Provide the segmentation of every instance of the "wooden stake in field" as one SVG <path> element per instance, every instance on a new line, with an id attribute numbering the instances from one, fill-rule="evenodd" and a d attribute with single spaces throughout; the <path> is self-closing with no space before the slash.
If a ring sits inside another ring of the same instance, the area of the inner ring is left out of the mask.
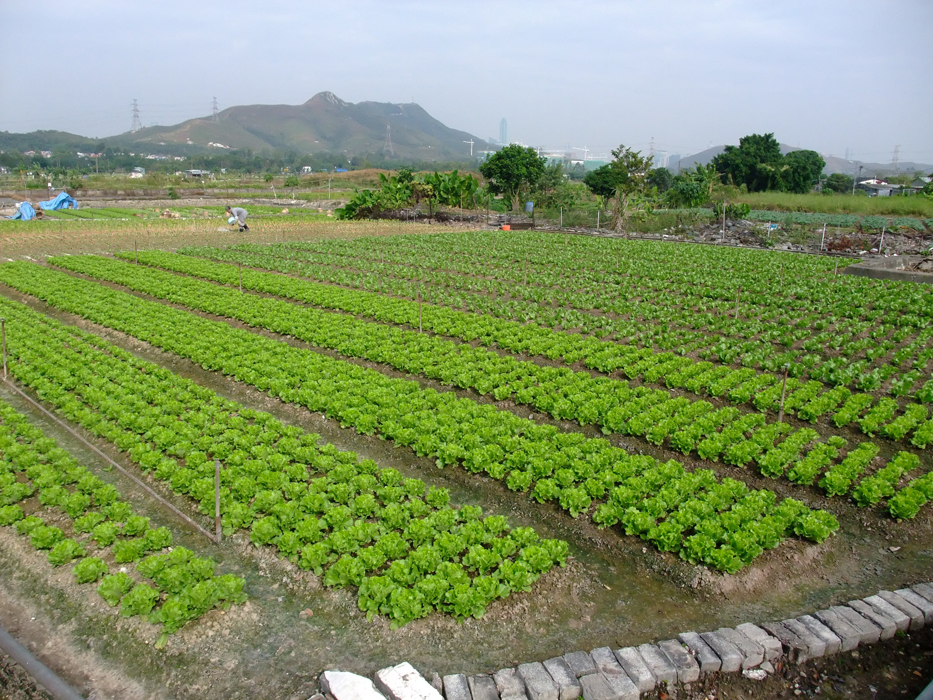
<path id="1" fill-rule="evenodd" d="M 835 261 L 834 274 L 834 279 L 837 275 L 838 277 L 838 259 L 837 257 Z"/>
<path id="2" fill-rule="evenodd" d="M 789 366 L 789 364 L 785 364 L 784 368 L 785 370 L 783 379 L 782 392 L 778 421 L 779 423 L 783 421 L 784 409 L 784 405 L 786 393 L 786 388 Z"/>
<path id="3" fill-rule="evenodd" d="M 883 227 L 881 237 L 878 250 L 879 255 L 884 253 L 883 252 L 883 245 L 886 227 L 884 225 Z"/>
<path id="4" fill-rule="evenodd" d="M 241 263 L 238 263 L 238 274 L 239 290 L 241 294 L 243 292 L 242 281 L 242 270 Z"/>
<path id="5" fill-rule="evenodd" d="M 3 372 L 4 380 L 6 380 L 8 375 L 7 370 L 7 348 L 6 343 L 5 322 L 5 318 L 0 318 L 0 335 L 2 335 L 2 350 Z"/>
<path id="6" fill-rule="evenodd" d="M 737 292 L 736 300 L 735 315 L 735 321 L 739 320 L 738 319 L 739 311 L 739 302 L 740 298 L 741 286 L 739 286 Z"/>
<path id="7" fill-rule="evenodd" d="M 222 538 L 221 511 L 220 504 L 220 461 L 215 459 L 215 539 L 218 544 L 221 542 Z"/>
<path id="8" fill-rule="evenodd" d="M 562 229 L 563 207 L 560 207 L 560 216 L 559 229 Z"/>
<path id="9" fill-rule="evenodd" d="M 820 251 L 822 251 L 824 246 L 826 230 L 826 223 L 824 223 L 823 226 L 821 241 L 820 247 Z"/>
<path id="10" fill-rule="evenodd" d="M 134 263 L 138 265 L 138 247 L 137 242 L 138 241 L 134 240 Z"/>
<path id="11" fill-rule="evenodd" d="M 417 290 L 418 310 L 419 333 L 423 332 L 422 323 L 422 300 L 421 287 L 421 283 L 419 280 L 418 292 Z"/>

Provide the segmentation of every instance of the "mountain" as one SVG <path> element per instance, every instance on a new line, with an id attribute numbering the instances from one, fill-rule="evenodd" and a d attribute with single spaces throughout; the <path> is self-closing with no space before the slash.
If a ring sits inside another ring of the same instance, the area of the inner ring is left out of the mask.
<path id="1" fill-rule="evenodd" d="M 474 154 L 488 147 L 487 143 L 465 132 L 449 128 L 414 103 L 403 104 L 370 102 L 349 103 L 328 92 L 320 92 L 301 105 L 255 105 L 230 107 L 218 113 L 216 121 L 209 117 L 192 119 L 173 126 L 157 126 L 126 133 L 106 139 L 110 143 L 155 151 L 161 146 L 184 144 L 216 151 L 225 148 L 250 149 L 256 152 L 267 150 L 295 150 L 301 153 L 344 152 L 351 155 L 381 153 L 386 150 L 388 126 L 393 154 L 409 160 L 457 160 L 469 157 L 471 146 L 463 141 L 473 141 Z"/>
<path id="2" fill-rule="evenodd" d="M 826 163 L 823 171 L 825 175 L 836 173 L 843 173 L 849 175 L 859 174 L 858 167 L 863 166 L 859 176 L 866 178 L 877 176 L 890 176 L 896 172 L 890 163 L 885 164 L 848 160 L 830 155 L 820 154 Z M 680 170 L 692 168 L 697 164 L 706 165 L 715 157 L 724 152 L 726 146 L 715 146 L 693 155 L 683 157 L 678 161 L 667 164 L 668 170 L 675 174 Z M 919 171 L 928 174 L 933 170 L 933 165 L 911 162 L 900 162 L 896 171 L 902 174 L 912 174 Z M 782 144 L 780 146 L 782 154 L 802 149 Z"/>

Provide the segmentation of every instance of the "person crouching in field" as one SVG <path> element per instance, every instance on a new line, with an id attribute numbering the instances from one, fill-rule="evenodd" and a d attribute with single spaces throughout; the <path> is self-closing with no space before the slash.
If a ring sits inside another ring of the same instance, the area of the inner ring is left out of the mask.
<path id="1" fill-rule="evenodd" d="M 249 227 L 246 223 L 246 219 L 249 213 L 244 209 L 240 207 L 231 208 L 230 206 L 226 206 L 226 213 L 230 218 L 229 223 L 231 224 L 236 223 L 239 228 L 239 232 L 249 231 Z"/>

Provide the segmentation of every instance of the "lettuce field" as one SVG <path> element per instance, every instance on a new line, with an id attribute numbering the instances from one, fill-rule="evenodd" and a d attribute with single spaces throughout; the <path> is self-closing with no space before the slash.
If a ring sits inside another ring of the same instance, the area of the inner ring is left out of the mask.
<path id="1" fill-rule="evenodd" d="M 801 606 L 873 586 L 909 583 L 933 571 L 928 539 L 933 510 L 933 286 L 843 275 L 849 260 L 668 242 L 633 241 L 548 233 L 432 230 L 429 234 L 298 240 L 26 258 L 0 263 L 0 295 L 9 377 L 0 390 L 0 556 L 28 561 L 29 574 L 96 621 L 119 620 L 135 661 L 104 649 L 141 683 L 196 677 L 203 654 L 233 657 L 239 644 L 254 647 L 261 680 L 285 691 L 301 687 L 281 650 L 303 654 L 314 674 L 331 664 L 366 672 L 403 659 L 443 673 L 495 670 L 508 661 L 649 638 L 691 625 L 731 623 L 752 610 L 791 615 Z M 132 478 L 116 481 L 82 445 L 92 444 Z M 255 670 L 240 668 L 211 676 L 228 692 Z M 190 660 L 171 669 L 166 653 L 185 653 Z M 238 639 L 218 650 L 213 634 Z M 165 509 L 169 502 L 194 528 Z M 220 539 L 209 538 L 217 514 Z"/>

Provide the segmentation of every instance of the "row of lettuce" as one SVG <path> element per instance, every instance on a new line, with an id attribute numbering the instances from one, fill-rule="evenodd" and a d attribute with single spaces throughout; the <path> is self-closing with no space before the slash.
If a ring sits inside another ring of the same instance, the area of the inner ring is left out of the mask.
<path id="1" fill-rule="evenodd" d="M 35 265 L 13 263 L 0 266 L 0 276 L 6 284 L 43 299 L 52 305 L 130 335 L 256 387 L 287 402 L 300 404 L 366 434 L 375 434 L 446 464 L 460 463 L 472 472 L 483 472 L 519 491 L 530 490 L 539 501 L 554 501 L 572 514 L 588 513 L 600 526 L 619 524 L 624 532 L 638 536 L 691 561 L 734 572 L 791 534 L 820 542 L 839 527 L 834 516 L 789 498 L 779 503 L 772 491 L 750 491 L 742 482 L 719 478 L 709 470 L 687 471 L 677 462 L 660 463 L 651 457 L 632 455 L 606 441 L 537 424 L 508 412 L 445 392 L 422 389 L 416 382 L 397 378 L 263 336 Z M 230 457 L 213 453 L 213 441 L 204 436 L 205 459 Z M 207 490 L 209 483 L 194 480 L 190 488 Z M 126 391 L 139 393 L 135 377 Z M 251 495 L 249 508 L 255 508 L 257 495 Z"/>
<path id="2" fill-rule="evenodd" d="M 613 249 L 586 240 L 563 246 L 545 243 L 535 234 L 518 234 L 518 240 L 501 242 L 491 234 L 476 234 L 477 241 L 461 235 L 425 237 L 440 240 L 405 244 L 360 242 L 299 243 L 267 247 L 243 245 L 232 250 L 192 249 L 187 252 L 293 272 L 328 282 L 414 297 L 420 292 L 433 303 L 552 328 L 559 326 L 662 352 L 695 353 L 708 360 L 774 372 L 788 365 L 791 376 L 805 376 L 836 386 L 872 391 L 882 388 L 896 396 L 916 394 L 920 400 L 933 401 L 933 386 L 926 368 L 930 360 L 930 294 L 922 286 L 902 284 L 885 287 L 873 280 L 833 276 L 834 262 L 802 260 L 799 256 L 713 250 L 678 254 L 676 245 L 638 242 L 613 242 Z"/>
<path id="3" fill-rule="evenodd" d="M 46 552 L 51 567 L 70 565 L 77 584 L 96 584 L 99 595 L 125 617 L 144 616 L 163 629 L 158 645 L 163 645 L 169 635 L 213 609 L 245 602 L 244 580 L 232 574 L 216 574 L 214 560 L 198 556 L 184 547 L 172 547 L 174 537 L 166 527 L 152 527 L 149 518 L 137 514 L 114 486 L 100 479 L 7 403 L 0 401 L 0 526 L 12 527 L 37 550 Z M 132 575 L 124 569 L 136 565 Z"/>
<path id="4" fill-rule="evenodd" d="M 547 367 L 432 336 L 289 303 L 278 299 L 240 294 L 236 289 L 105 258 L 88 256 L 51 259 L 55 264 L 192 308 L 230 318 L 338 351 L 344 355 L 384 363 L 400 370 L 492 396 L 498 400 L 509 398 L 557 418 L 598 425 L 604 433 L 637 435 L 656 445 L 667 445 L 686 454 L 695 452 L 703 459 L 745 467 L 754 463 L 765 477 L 778 478 L 786 474 L 793 483 L 808 486 L 817 483 L 830 496 L 850 494 L 880 451 L 873 443 L 864 443 L 841 456 L 847 441 L 836 435 L 823 442 L 818 432 L 810 428 L 796 429 L 783 422 L 767 423 L 763 413 L 743 413 L 731 405 L 717 409 L 709 401 L 693 401 L 670 392 L 606 378 L 597 378 L 566 368 Z M 892 420 L 896 404 L 882 399 L 861 421 L 876 420 L 885 436 L 900 437 L 921 423 L 914 440 L 932 425 L 923 406 L 913 405 L 904 415 Z M 555 496 L 547 474 L 510 474 L 510 487 L 525 491 L 536 480 L 532 495 L 540 500 L 560 500 L 562 491 Z M 245 285 L 261 286 L 264 293 L 293 287 L 292 298 L 299 296 L 301 280 L 247 271 Z M 819 416 L 817 388 L 811 384 L 807 391 L 793 392 L 784 409 L 807 415 Z M 236 275 L 241 271 L 213 263 L 186 260 L 181 256 L 167 260 L 183 268 L 211 268 L 217 277 Z M 591 485 L 584 495 L 575 490 L 564 497 L 576 501 L 576 511 L 589 509 L 591 499 L 604 497 L 604 489 Z M 470 451 L 446 446 L 438 458 L 441 462 L 474 461 Z M 165 260 L 165 254 L 150 253 L 143 260 Z M 844 390 L 836 389 L 832 400 L 840 403 Z M 506 475 L 506 467 L 494 467 L 500 478 Z M 777 386 L 770 392 L 772 402 L 778 402 Z M 894 507 L 896 517 L 903 517 L 903 509 Z M 483 455 L 478 459 L 502 463 Z M 573 481 L 560 486 L 580 487 Z M 685 369 L 679 376 L 691 378 Z"/>
<path id="5" fill-rule="evenodd" d="M 530 528 L 510 528 L 504 516 L 484 517 L 479 507 L 451 508 L 447 490 L 434 488 L 329 445 L 318 445 L 320 437 L 281 423 L 269 414 L 253 411 L 80 331 L 63 326 L 14 302 L 0 301 L 0 309 L 8 321 L 12 375 L 65 417 L 120 448 L 143 471 L 193 502 L 203 515 L 214 512 L 216 459 L 222 462 L 221 493 L 222 526 L 228 535 L 244 530 L 256 546 L 271 546 L 299 567 L 321 576 L 326 587 L 357 587 L 359 608 L 371 615 L 386 615 L 396 627 L 440 609 L 459 618 L 483 615 L 488 604 L 511 593 L 529 590 L 538 577 L 567 558 L 566 542 L 541 538 Z M 144 536 L 115 542 L 114 555 L 119 563 L 136 561 L 152 548 Z M 118 532 L 89 513 L 77 513 L 83 500 L 72 510 L 94 539 L 127 534 L 126 525 Z M 172 560 L 148 557 L 136 567 L 159 581 L 159 565 Z M 105 592 L 116 584 L 102 583 Z M 14 486 L 16 495 L 26 488 Z"/>

